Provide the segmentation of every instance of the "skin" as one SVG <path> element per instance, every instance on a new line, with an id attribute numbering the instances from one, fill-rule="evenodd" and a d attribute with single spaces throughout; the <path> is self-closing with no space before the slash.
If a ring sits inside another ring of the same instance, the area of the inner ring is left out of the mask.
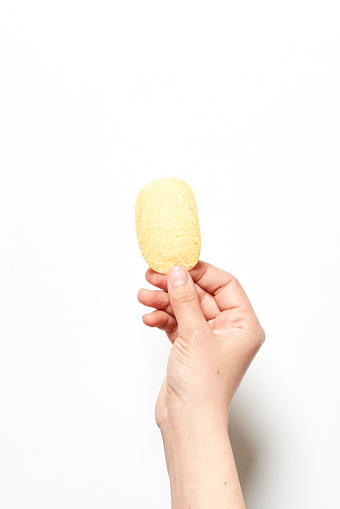
<path id="1" fill-rule="evenodd" d="M 157 289 L 140 289 L 137 298 L 143 304 L 156 310 L 143 316 L 143 323 L 150 327 L 157 327 L 165 331 L 172 345 L 169 357 L 166 377 L 162 385 L 156 404 L 156 421 L 162 435 L 171 489 L 172 509 L 246 508 L 228 435 L 228 422 L 230 403 L 249 366 L 265 339 L 265 334 L 241 285 L 234 276 L 201 260 L 190 272 L 178 267 L 171 268 L 167 276 L 148 269 L 146 273 L 146 280 Z"/>

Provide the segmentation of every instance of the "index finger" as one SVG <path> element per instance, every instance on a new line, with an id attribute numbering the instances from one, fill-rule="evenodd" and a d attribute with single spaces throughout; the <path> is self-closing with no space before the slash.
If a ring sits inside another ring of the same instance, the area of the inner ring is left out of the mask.
<path id="1" fill-rule="evenodd" d="M 192 278 L 196 284 L 213 295 L 220 310 L 223 311 L 235 308 L 242 308 L 253 311 L 252 307 L 248 298 L 240 283 L 233 275 L 206 262 L 199 260 L 195 267 L 190 272 Z"/>

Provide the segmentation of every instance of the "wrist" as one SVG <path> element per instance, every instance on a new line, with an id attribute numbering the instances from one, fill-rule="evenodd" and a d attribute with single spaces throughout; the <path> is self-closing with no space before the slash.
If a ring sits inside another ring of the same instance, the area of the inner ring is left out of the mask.
<path id="1" fill-rule="evenodd" d="M 165 420 L 160 427 L 164 446 L 166 460 L 171 483 L 175 482 L 175 478 L 174 471 L 182 473 L 186 480 L 197 478 L 198 473 L 204 471 L 208 461 L 214 462 L 216 454 L 230 447 L 228 431 L 228 410 L 221 412 L 212 412 L 200 407 L 194 407 L 178 401 L 176 405 L 168 407 L 167 416 Z"/>
<path id="2" fill-rule="evenodd" d="M 179 439 L 183 435 L 191 438 L 200 437 L 208 433 L 223 435 L 228 433 L 229 406 L 218 406 L 208 405 L 203 402 L 199 403 L 186 400 L 186 401 L 179 398 L 167 398 L 166 410 L 163 414 L 162 422 L 159 424 L 163 437 L 167 435 L 172 435 Z"/>
<path id="3" fill-rule="evenodd" d="M 238 478 L 228 433 L 228 421 L 219 417 L 213 419 L 211 415 L 204 415 L 200 412 L 189 413 L 185 411 L 179 414 L 170 413 L 166 422 L 162 429 L 162 435 L 171 488 L 172 508 L 175 509 L 185 507 L 202 507 L 202 508 L 227 506 L 227 500 L 238 500 L 237 508 L 244 508 L 244 504 Z"/>

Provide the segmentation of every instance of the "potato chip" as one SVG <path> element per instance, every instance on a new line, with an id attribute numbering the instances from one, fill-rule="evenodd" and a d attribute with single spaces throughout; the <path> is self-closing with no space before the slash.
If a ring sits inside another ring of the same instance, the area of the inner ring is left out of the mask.
<path id="1" fill-rule="evenodd" d="M 195 198 L 192 189 L 184 180 L 177 178 L 161 178 L 147 184 L 138 194 L 135 210 L 135 220 L 138 243 L 143 256 L 149 266 L 159 273 L 166 274 L 172 266 L 179 265 L 190 271 L 198 262 L 201 248 L 201 239 L 197 207 Z"/>

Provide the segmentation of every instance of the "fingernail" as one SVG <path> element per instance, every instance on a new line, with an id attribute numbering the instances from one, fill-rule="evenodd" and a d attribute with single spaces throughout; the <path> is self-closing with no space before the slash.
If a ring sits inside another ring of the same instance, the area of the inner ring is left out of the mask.
<path id="1" fill-rule="evenodd" d="M 183 268 L 179 266 L 176 266 L 171 268 L 169 276 L 170 282 L 173 287 L 178 286 L 184 284 L 188 281 L 187 273 Z"/>

